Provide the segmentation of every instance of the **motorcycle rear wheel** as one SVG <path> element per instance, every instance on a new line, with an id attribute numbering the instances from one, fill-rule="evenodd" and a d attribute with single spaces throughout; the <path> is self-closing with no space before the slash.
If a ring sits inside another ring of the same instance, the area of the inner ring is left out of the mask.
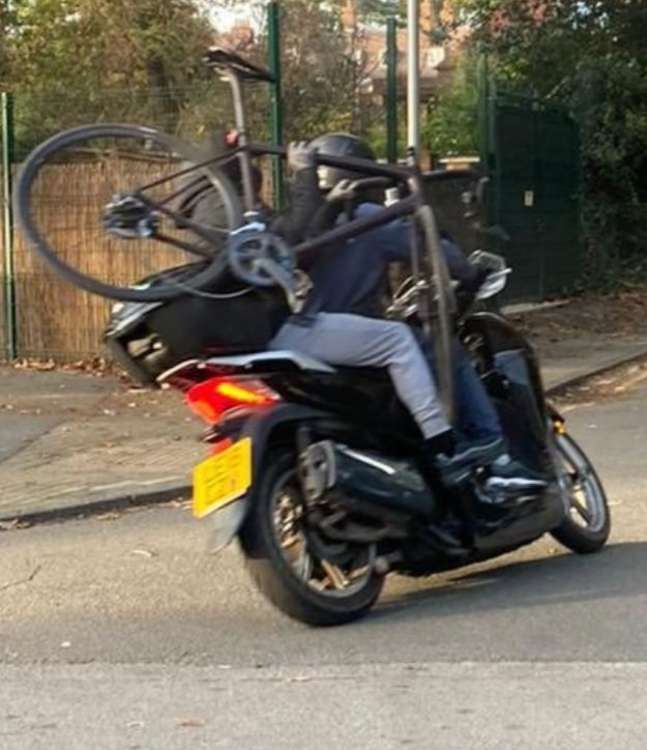
<path id="1" fill-rule="evenodd" d="M 264 466 L 262 478 L 255 493 L 252 510 L 241 531 L 240 540 L 248 571 L 260 592 L 273 604 L 289 617 L 313 626 L 329 626 L 345 624 L 364 616 L 379 597 L 385 577 L 376 575 L 371 565 L 374 552 L 370 546 L 350 545 L 344 550 L 342 545 L 330 545 L 333 555 L 327 559 L 320 551 L 327 546 L 324 539 L 314 544 L 313 530 L 307 530 L 303 499 L 296 469 L 296 456 L 291 448 L 286 447 L 269 454 Z"/>
<path id="2" fill-rule="evenodd" d="M 563 523 L 551 533 L 556 540 L 572 551 L 581 554 L 590 554 L 599 551 L 607 542 L 611 528 L 611 521 L 606 492 L 591 462 L 576 441 L 567 434 L 556 434 L 555 439 L 560 485 L 567 508 L 567 516 Z"/>

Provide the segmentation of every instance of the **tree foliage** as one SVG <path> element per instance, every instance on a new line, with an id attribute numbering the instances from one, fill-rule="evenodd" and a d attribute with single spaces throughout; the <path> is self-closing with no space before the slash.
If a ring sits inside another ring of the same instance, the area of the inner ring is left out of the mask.
<path id="1" fill-rule="evenodd" d="M 460 0 L 462 19 L 471 25 L 480 49 L 488 53 L 491 67 L 498 79 L 507 87 L 533 93 L 568 106 L 580 122 L 582 133 L 584 226 L 587 240 L 599 267 L 629 254 L 644 251 L 647 232 L 647 63 L 644 53 L 644 40 L 647 33 L 647 3 L 639 0 Z"/>
<path id="2" fill-rule="evenodd" d="M 370 109 L 360 105 L 359 90 L 366 72 L 364 58 L 360 55 L 358 32 L 344 33 L 341 26 L 339 7 L 325 5 L 314 0 L 289 0 L 283 3 L 282 27 L 285 118 L 288 137 L 310 137 L 329 130 L 363 131 L 370 120 Z"/>
<path id="3" fill-rule="evenodd" d="M 211 25 L 198 13 L 190 0 L 139 0 L 135 3 L 125 0 L 30 0 L 16 5 L 7 45 L 7 57 L 3 85 L 17 94 L 16 101 L 19 145 L 26 148 L 54 130 L 73 124 L 114 117 L 145 119 L 159 122 L 172 129 L 177 129 L 183 108 L 187 105 L 188 91 L 196 78 L 205 77 L 199 61 L 212 36 Z M 150 92 L 144 97 L 137 94 L 143 90 Z"/>
<path id="4" fill-rule="evenodd" d="M 216 40 L 218 15 L 212 3 L 193 0 L 25 0 L 14 2 L 14 13 L 6 13 L 6 5 L 0 5 L 0 23 L 7 29 L 0 52 L 0 72 L 3 88 L 15 92 L 19 150 L 23 153 L 52 132 L 79 123 L 115 119 L 154 124 L 190 136 L 232 119 L 229 93 L 200 62 L 206 48 Z M 282 0 L 281 28 L 286 134 L 290 137 L 307 137 L 329 129 L 365 130 L 374 118 L 374 105 L 359 94 L 366 71 L 366 62 L 359 53 L 359 29 L 349 34 L 341 25 L 342 0 L 321 3 L 314 0 Z M 265 2 L 244 2 L 245 16 L 256 20 L 256 44 L 242 52 L 264 64 L 267 56 L 267 29 L 263 23 Z M 251 124 L 258 139 L 265 135 L 268 112 L 267 88 L 260 86 L 248 90 Z M 223 0 L 221 7 L 241 5 Z"/>
<path id="5" fill-rule="evenodd" d="M 307 138 L 332 130 L 347 130 L 359 133 L 366 132 L 375 118 L 375 105 L 361 96 L 361 87 L 369 71 L 360 48 L 360 29 L 343 29 L 341 13 L 344 5 L 343 0 L 322 3 L 317 0 L 282 0 L 281 5 L 281 49 L 285 130 L 286 138 Z M 258 47 L 248 53 L 263 63 L 266 58 L 267 38 L 263 29 Z M 258 11 L 264 7 L 265 2 L 245 2 L 245 12 L 260 15 Z M 239 2 L 233 1 L 230 5 L 237 6 Z"/>
<path id="6" fill-rule="evenodd" d="M 450 86 L 440 92 L 427 103 L 427 111 L 423 126 L 423 135 L 427 149 L 435 156 L 451 156 L 477 154 L 479 150 L 478 135 L 478 107 L 479 91 L 476 55 L 466 54 L 460 61 Z"/>

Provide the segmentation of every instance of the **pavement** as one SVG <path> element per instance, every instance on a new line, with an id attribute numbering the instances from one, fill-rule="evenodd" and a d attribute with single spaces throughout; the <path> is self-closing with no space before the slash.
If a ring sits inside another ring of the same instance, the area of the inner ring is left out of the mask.
<path id="1" fill-rule="evenodd" d="M 113 376 L 0 367 L 0 522 L 22 519 L 34 520 L 108 510 L 117 506 L 176 500 L 188 496 L 192 466 L 204 459 L 204 449 L 199 440 L 204 425 L 187 410 L 180 394 L 170 391 L 146 391 L 129 388 Z M 554 341 L 540 352 L 546 386 L 554 389 L 618 364 L 647 354 L 647 336 L 616 337 L 595 335 Z"/>
<path id="2" fill-rule="evenodd" d="M 182 507 L 158 506 L 0 532 L 0 746 L 4 750 L 63 750 L 270 749 L 429 750 L 542 750 L 550 747 L 574 750 L 644 750 L 647 733 L 647 550 L 646 382 L 592 404 L 567 400 L 569 429 L 591 458 L 606 487 L 613 517 L 610 542 L 602 553 L 583 557 L 568 553 L 550 537 L 487 563 L 421 580 L 391 576 L 375 609 L 362 621 L 336 629 L 311 629 L 282 617 L 252 588 L 235 545 L 216 556 L 207 554 L 208 521 L 199 524 Z"/>

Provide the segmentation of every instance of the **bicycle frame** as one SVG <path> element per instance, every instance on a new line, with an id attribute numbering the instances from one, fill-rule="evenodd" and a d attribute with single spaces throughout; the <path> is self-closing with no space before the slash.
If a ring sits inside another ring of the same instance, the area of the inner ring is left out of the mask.
<path id="1" fill-rule="evenodd" d="M 407 165 L 382 164 L 364 159 L 316 154 L 317 165 L 341 168 L 372 177 L 382 177 L 398 185 L 406 185 L 410 194 L 369 217 L 351 220 L 294 247 L 296 255 L 336 243 L 341 243 L 400 218 L 413 215 L 410 236 L 412 273 L 414 282 L 419 289 L 418 310 L 426 334 L 431 335 L 433 317 L 438 322 L 436 342 L 440 392 L 448 418 L 452 419 L 454 413 L 452 345 L 452 314 L 455 310 L 455 303 L 449 275 L 442 250 L 434 212 L 425 200 L 421 173 L 415 152 L 410 148 Z M 240 165 L 245 218 L 248 222 L 258 220 L 258 202 L 253 190 L 252 159 L 265 155 L 287 158 L 286 147 L 250 142 L 246 127 L 246 116 L 241 75 L 234 70 L 224 69 L 221 76 L 231 85 L 238 142 L 238 147 L 138 189 L 137 193 L 143 200 L 142 192 L 163 182 L 209 167 L 217 168 L 237 158 Z M 436 283 L 430 285 L 421 273 L 419 239 L 416 223 L 422 231 L 427 258 Z M 182 217 L 182 224 L 208 241 L 214 238 L 207 227 Z M 151 208 L 156 209 L 173 218 L 177 215 L 164 205 L 171 198 L 167 198 L 162 204 L 148 201 Z M 435 286 L 437 298 L 432 299 L 432 290 Z M 436 306 L 436 317 L 431 313 Z"/>

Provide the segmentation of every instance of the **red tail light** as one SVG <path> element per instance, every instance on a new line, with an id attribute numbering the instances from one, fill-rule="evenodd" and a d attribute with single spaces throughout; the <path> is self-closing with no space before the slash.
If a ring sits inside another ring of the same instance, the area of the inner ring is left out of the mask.
<path id="1" fill-rule="evenodd" d="M 212 424 L 218 422 L 225 413 L 242 407 L 253 408 L 265 408 L 280 401 L 280 397 L 260 380 L 244 380 L 238 381 L 221 378 L 214 378 L 193 386 L 186 395 L 188 406 L 207 423 Z"/>

